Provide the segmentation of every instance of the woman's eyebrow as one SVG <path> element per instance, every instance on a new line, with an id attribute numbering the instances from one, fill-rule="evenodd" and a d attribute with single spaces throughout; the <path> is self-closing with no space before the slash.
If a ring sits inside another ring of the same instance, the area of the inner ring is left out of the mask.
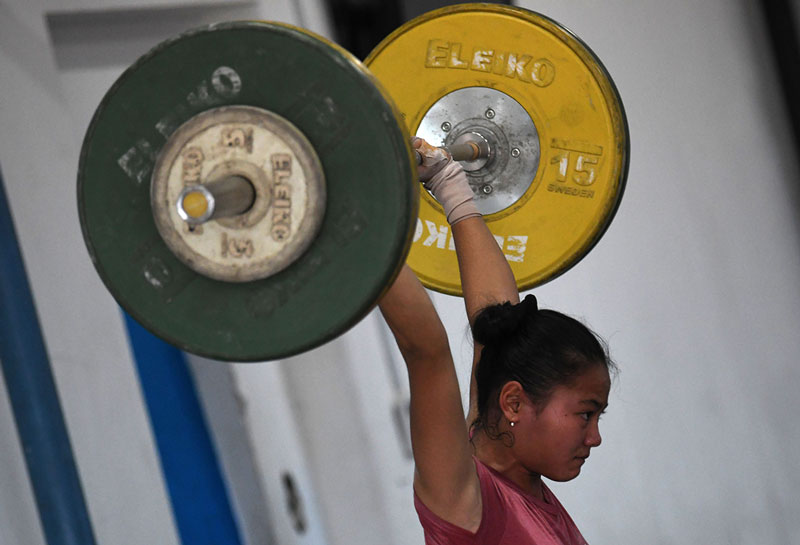
<path id="1" fill-rule="evenodd" d="M 584 399 L 579 402 L 579 403 L 584 404 L 590 404 L 598 410 L 605 410 L 608 406 L 607 404 L 605 405 L 595 399 Z"/>

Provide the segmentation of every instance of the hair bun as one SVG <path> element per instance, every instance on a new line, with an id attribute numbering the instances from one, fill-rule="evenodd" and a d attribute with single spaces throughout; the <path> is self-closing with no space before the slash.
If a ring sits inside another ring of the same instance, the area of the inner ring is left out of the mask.
<path id="1" fill-rule="evenodd" d="M 490 346 L 500 342 L 515 334 L 525 319 L 538 312 L 538 304 L 534 295 L 528 295 L 518 304 L 513 304 L 506 302 L 489 306 L 480 311 L 474 321 L 472 329 L 474 340 L 485 346 Z"/>

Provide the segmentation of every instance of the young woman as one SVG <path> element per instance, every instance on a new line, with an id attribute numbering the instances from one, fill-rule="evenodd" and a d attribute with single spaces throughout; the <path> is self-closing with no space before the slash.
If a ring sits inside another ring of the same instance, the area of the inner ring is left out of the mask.
<path id="1" fill-rule="evenodd" d="M 474 205 L 471 190 L 461 166 L 438 149 L 417 138 L 413 144 L 423 159 L 419 169 L 420 179 L 443 206 L 453 231 L 467 313 L 475 341 L 469 416 L 465 425 L 458 382 L 445 330 L 425 290 L 407 265 L 379 304 L 408 366 L 411 397 L 411 435 L 416 468 L 414 480 L 415 503 L 428 545 L 543 545 L 547 544 L 584 545 L 586 541 L 541 477 L 563 482 L 577 477 L 592 448 L 601 444 L 597 421 L 607 405 L 612 364 L 597 337 L 579 322 L 555 311 L 538 310 L 535 298 L 529 295 L 521 304 L 513 275 L 502 253 Z"/>

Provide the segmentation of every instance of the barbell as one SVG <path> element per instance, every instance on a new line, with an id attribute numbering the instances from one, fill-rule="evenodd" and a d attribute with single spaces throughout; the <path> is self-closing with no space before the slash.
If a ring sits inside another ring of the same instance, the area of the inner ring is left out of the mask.
<path id="1" fill-rule="evenodd" d="M 338 46 L 306 30 L 276 22 L 231 22 L 195 29 L 157 45 L 126 70 L 105 94 L 86 132 L 78 172 L 78 200 L 81 225 L 90 256 L 102 280 L 120 305 L 151 332 L 184 350 L 223 361 L 260 361 L 287 357 L 326 343 L 356 324 L 372 309 L 407 260 L 426 286 L 448 294 L 461 294 L 452 238 L 441 207 L 416 181 L 416 159 L 409 140 L 412 133 L 448 150 L 463 164 L 482 214 L 509 261 L 521 290 L 545 283 L 575 265 L 603 235 L 619 204 L 627 175 L 629 139 L 623 107 L 610 76 L 585 44 L 553 20 L 520 8 L 483 4 L 465 4 L 433 11 L 403 25 L 379 44 L 363 63 Z"/>

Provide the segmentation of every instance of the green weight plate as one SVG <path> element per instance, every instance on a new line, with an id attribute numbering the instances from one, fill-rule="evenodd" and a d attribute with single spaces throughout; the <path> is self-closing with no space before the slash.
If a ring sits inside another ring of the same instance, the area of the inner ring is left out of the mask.
<path id="1" fill-rule="evenodd" d="M 286 357 L 310 349 L 343 333 L 369 312 L 401 268 L 410 246 L 419 198 L 409 137 L 391 100 L 358 60 L 339 47 L 304 30 L 283 24 L 264 22 L 234 22 L 193 30 L 158 45 L 125 71 L 102 100 L 89 127 L 82 148 L 78 176 L 78 199 L 81 225 L 88 250 L 102 280 L 122 307 L 153 333 L 181 349 L 215 359 L 234 361 L 261 361 Z M 177 128 L 201 113 L 227 106 L 251 106 L 277 114 L 297 128 L 311 144 L 322 167 L 326 189 L 325 213 L 319 232 L 305 252 L 283 270 L 263 279 L 246 282 L 216 281 L 189 268 L 169 250 L 156 227 L 151 207 L 150 178 L 160 151 Z"/>

